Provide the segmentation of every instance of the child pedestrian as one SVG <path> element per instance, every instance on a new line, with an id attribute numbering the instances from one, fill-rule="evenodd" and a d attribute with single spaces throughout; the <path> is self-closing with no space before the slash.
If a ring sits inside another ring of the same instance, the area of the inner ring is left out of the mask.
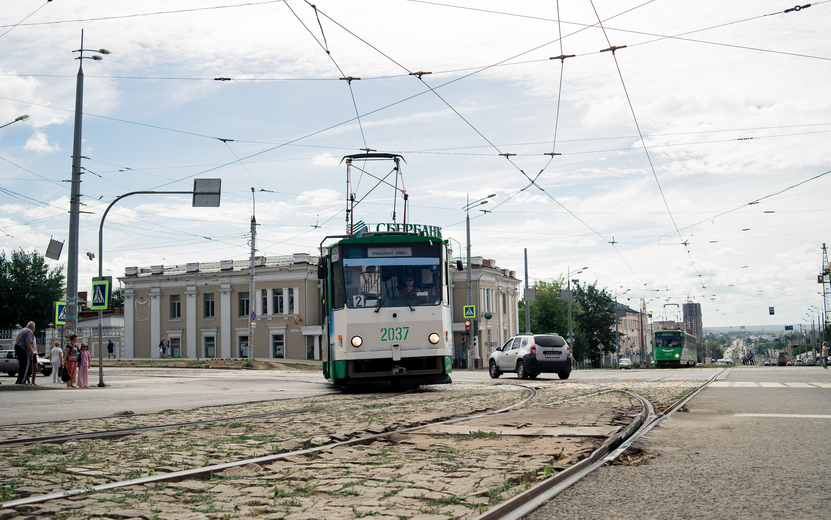
<path id="1" fill-rule="evenodd" d="M 88 370 L 91 356 L 88 345 L 82 342 L 78 365 L 79 370 L 78 375 L 78 388 L 88 388 Z"/>

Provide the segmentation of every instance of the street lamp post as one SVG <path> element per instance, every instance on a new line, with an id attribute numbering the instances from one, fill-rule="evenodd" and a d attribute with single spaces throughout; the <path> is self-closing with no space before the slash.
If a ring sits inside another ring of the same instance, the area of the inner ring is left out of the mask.
<path id="1" fill-rule="evenodd" d="M 103 277 L 103 227 L 106 216 L 115 203 L 128 196 L 139 194 L 193 194 L 192 207 L 220 207 L 220 197 L 221 179 L 194 179 L 194 189 L 190 191 L 134 191 L 119 196 L 112 201 L 103 213 L 99 227 L 98 270 L 99 279 Z M 98 341 L 99 363 L 99 387 L 104 387 L 103 374 L 103 310 L 98 310 L 98 324 L 99 336 Z"/>
<path id="2" fill-rule="evenodd" d="M 466 299 L 467 305 L 472 305 L 471 258 L 470 226 L 469 209 L 472 207 L 489 203 L 487 199 L 497 196 L 495 193 L 472 202 L 469 201 L 469 193 L 466 197 L 466 205 L 462 208 L 466 213 L 466 239 L 467 243 L 466 254 L 467 258 L 466 277 Z M 468 362 L 468 369 L 472 368 L 474 363 L 472 355 L 472 338 L 468 338 L 468 350 L 467 354 Z M 478 335 L 478 326 L 476 329 Z M 474 317 L 476 320 L 478 317 Z"/>
<path id="3" fill-rule="evenodd" d="M 84 56 L 83 52 L 97 52 L 101 54 L 111 54 L 107 49 L 99 49 L 95 50 L 83 48 L 83 29 L 81 35 L 81 48 L 72 52 L 78 52 L 79 68 L 77 75 L 76 86 L 75 115 L 70 202 L 69 244 L 67 266 L 67 332 L 71 334 L 77 327 L 78 262 L 79 221 L 80 203 L 81 163 L 83 96 L 84 76 L 82 66 L 84 59 L 102 60 L 101 55 Z"/>
<path id="4" fill-rule="evenodd" d="M 0 124 L 0 128 L 3 128 L 12 124 L 16 122 L 29 120 L 30 116 L 25 114 L 20 116 L 19 116 L 12 121 L 8 123 L 1 125 Z"/>

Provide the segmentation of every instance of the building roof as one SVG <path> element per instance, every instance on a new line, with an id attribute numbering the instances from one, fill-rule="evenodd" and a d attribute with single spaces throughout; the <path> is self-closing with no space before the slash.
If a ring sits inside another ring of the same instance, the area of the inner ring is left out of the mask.
<path id="1" fill-rule="evenodd" d="M 171 265 L 158 265 L 147 267 L 126 267 L 124 276 L 119 278 L 126 280 L 140 278 L 147 278 L 155 276 L 174 276 L 185 275 L 234 273 L 247 272 L 250 268 L 250 258 L 243 260 L 225 260 L 218 262 L 190 262 L 185 264 Z M 254 258 L 255 268 L 272 268 L 291 267 L 295 265 L 317 264 L 318 258 L 302 252 L 297 254 L 273 257 L 258 256 Z"/>

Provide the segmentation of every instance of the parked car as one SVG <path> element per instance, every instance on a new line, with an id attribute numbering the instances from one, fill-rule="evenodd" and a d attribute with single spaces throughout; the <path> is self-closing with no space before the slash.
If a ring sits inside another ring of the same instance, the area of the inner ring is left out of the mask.
<path id="1" fill-rule="evenodd" d="M 8 376 L 12 377 L 16 376 L 19 369 L 19 364 L 15 354 L 14 350 L 5 350 L 0 352 L 0 372 L 5 372 Z M 51 361 L 40 354 L 37 355 L 38 366 L 42 375 L 47 376 L 51 375 L 52 371 Z"/>
<path id="2" fill-rule="evenodd" d="M 515 372 L 520 379 L 535 378 L 541 373 L 557 373 L 560 379 L 568 379 L 573 368 L 573 358 L 565 339 L 556 334 L 521 334 L 510 339 L 505 344 L 490 355 L 489 362 L 489 373 L 491 378 L 497 378 L 504 372 Z"/>
<path id="3" fill-rule="evenodd" d="M 804 363 L 802 359 L 796 359 L 793 364 L 795 366 L 804 366 Z"/>
<path id="4" fill-rule="evenodd" d="M 632 369 L 632 364 L 631 359 L 627 358 L 622 358 L 618 361 L 618 365 L 620 369 Z"/>
<path id="5" fill-rule="evenodd" d="M 817 363 L 815 358 L 811 357 L 808 357 L 805 361 L 805 366 L 816 366 Z"/>

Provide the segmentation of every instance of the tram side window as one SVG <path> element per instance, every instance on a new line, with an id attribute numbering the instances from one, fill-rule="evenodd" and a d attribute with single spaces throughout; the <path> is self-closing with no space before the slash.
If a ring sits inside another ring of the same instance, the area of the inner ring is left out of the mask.
<path id="1" fill-rule="evenodd" d="M 336 261 L 332 263 L 332 300 L 331 304 L 333 309 L 339 309 L 343 308 L 345 300 L 344 274 L 342 261 Z"/>

